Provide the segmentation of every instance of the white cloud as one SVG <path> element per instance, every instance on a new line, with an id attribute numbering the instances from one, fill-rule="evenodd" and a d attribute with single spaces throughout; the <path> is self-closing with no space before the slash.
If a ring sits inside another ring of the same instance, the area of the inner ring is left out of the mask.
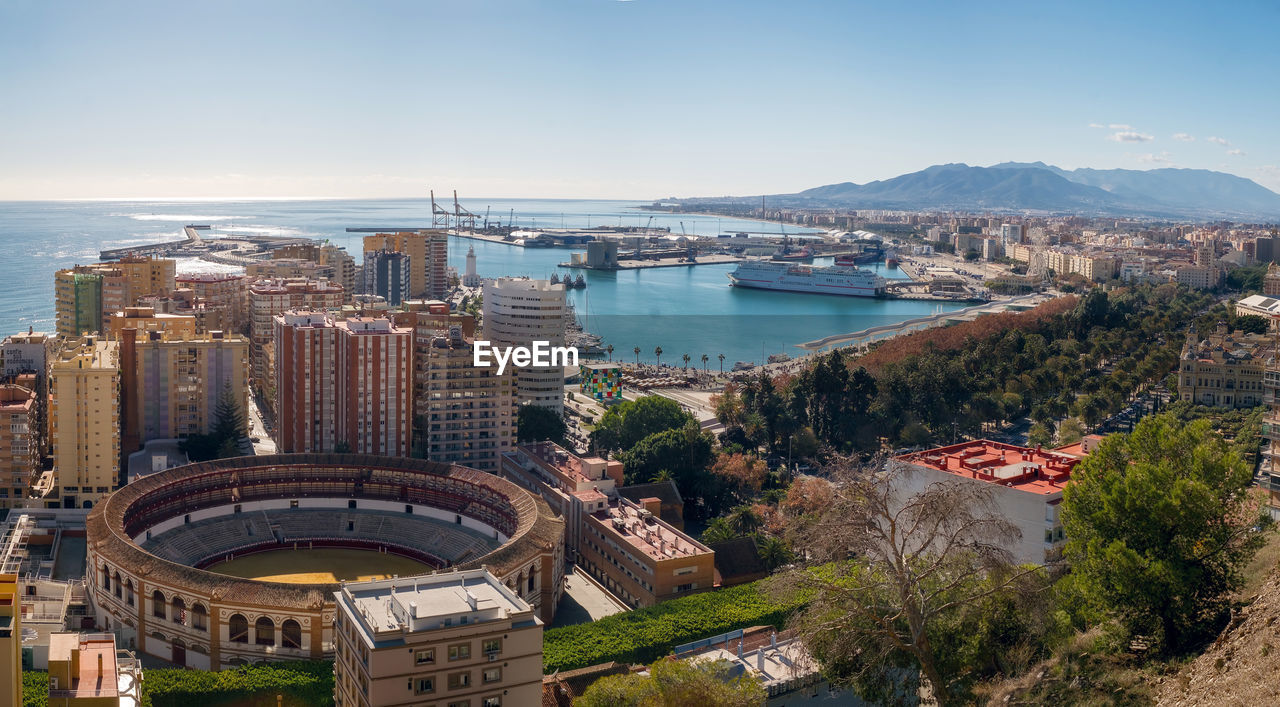
<path id="1" fill-rule="evenodd" d="M 1228 140 L 1218 137 L 1211 136 L 1205 139 L 1209 142 L 1224 146 L 1228 146 L 1231 144 Z"/>
<path id="2" fill-rule="evenodd" d="M 1166 151 L 1157 154 L 1153 153 L 1137 154 L 1127 153 L 1127 156 L 1139 162 L 1147 164 L 1168 165 L 1172 165 L 1173 161 L 1170 153 Z"/>
<path id="3" fill-rule="evenodd" d="M 1176 140 L 1186 142 L 1191 142 L 1195 141 L 1195 137 L 1187 133 L 1175 133 L 1172 137 Z"/>
<path id="4" fill-rule="evenodd" d="M 1155 139 L 1153 136 L 1129 130 L 1125 131 L 1115 132 L 1106 139 L 1117 142 L 1149 142 Z"/>
<path id="5" fill-rule="evenodd" d="M 1111 123 L 1108 127 L 1113 130 L 1128 131 L 1132 131 L 1133 127 L 1127 124 Z"/>
<path id="6" fill-rule="evenodd" d="M 1227 151 L 1227 154 L 1235 156 L 1243 156 L 1247 154 L 1244 151 L 1239 149 L 1231 149 Z"/>
<path id="7" fill-rule="evenodd" d="M 1105 125 L 1097 123 L 1089 123 L 1088 127 L 1096 129 L 1105 129 L 1106 127 Z"/>

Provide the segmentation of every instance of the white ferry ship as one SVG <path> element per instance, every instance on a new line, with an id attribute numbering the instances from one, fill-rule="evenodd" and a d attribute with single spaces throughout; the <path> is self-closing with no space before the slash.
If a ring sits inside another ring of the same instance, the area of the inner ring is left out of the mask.
<path id="1" fill-rule="evenodd" d="M 782 262 L 760 261 L 745 261 L 740 264 L 734 272 L 727 274 L 732 286 L 795 292 L 867 297 L 880 297 L 886 294 L 886 280 L 873 272 L 849 266 L 819 267 Z"/>

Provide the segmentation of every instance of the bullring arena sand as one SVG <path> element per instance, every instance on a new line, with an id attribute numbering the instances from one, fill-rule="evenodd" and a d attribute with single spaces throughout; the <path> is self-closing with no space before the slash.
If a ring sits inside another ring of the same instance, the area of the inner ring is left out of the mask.
<path id="1" fill-rule="evenodd" d="M 331 548 L 311 549 L 288 549 L 272 550 L 240 557 L 208 567 L 208 571 L 231 576 L 262 581 L 301 584 L 316 584 L 384 579 L 397 575 L 403 577 L 434 571 L 430 566 L 409 558 L 393 554 L 385 554 L 370 550 Z"/>

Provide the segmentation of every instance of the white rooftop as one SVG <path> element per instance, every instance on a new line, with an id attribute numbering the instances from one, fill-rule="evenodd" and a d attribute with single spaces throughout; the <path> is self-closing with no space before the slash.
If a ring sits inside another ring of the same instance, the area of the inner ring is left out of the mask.
<path id="1" fill-rule="evenodd" d="M 479 569 L 345 584 L 335 595 L 337 602 L 361 627 L 366 639 L 371 643 L 405 633 L 427 631 L 507 619 L 516 614 L 531 612 L 531 607 L 483 568 Z"/>

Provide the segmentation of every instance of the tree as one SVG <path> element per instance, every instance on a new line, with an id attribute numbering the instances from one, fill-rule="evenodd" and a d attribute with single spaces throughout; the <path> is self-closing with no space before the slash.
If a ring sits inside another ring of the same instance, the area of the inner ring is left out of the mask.
<path id="1" fill-rule="evenodd" d="M 720 373 L 722 376 L 724 372 L 723 367 L 725 358 L 725 354 L 719 353 L 717 356 L 720 366 Z"/>
<path id="2" fill-rule="evenodd" d="M 244 416 L 231 385 L 227 382 L 220 393 L 214 409 L 214 424 L 211 433 L 220 443 L 228 439 L 237 439 L 244 434 L 245 427 Z"/>
<path id="3" fill-rule="evenodd" d="M 1192 649 L 1216 634 L 1229 611 L 1231 596 L 1242 582 L 1241 571 L 1265 540 L 1259 529 L 1271 526 L 1262 501 L 1249 491 L 1253 479 L 1250 467 L 1203 419 L 1183 425 L 1170 412 L 1142 420 L 1131 434 L 1110 435 L 1078 465 L 1064 493 L 1062 517 L 1068 539 L 1065 554 L 1072 567 L 1071 583 L 1086 605 L 1098 617 L 1114 620 L 1126 634 L 1143 636 L 1154 650 L 1176 654 Z"/>
<path id="4" fill-rule="evenodd" d="M 733 676 L 728 661 L 701 661 L 666 658 L 649 665 L 648 676 L 637 673 L 608 676 L 593 683 L 573 704 L 594 707 L 752 707 L 765 704 L 765 691 L 757 679 L 748 674 Z"/>
<path id="5" fill-rule="evenodd" d="M 716 478 L 706 471 L 713 455 L 711 436 L 700 430 L 696 421 L 690 421 L 683 428 L 665 430 L 645 437 L 628 449 L 617 454 L 617 459 L 623 463 L 627 484 L 652 482 L 664 477 L 672 479 L 685 499 L 697 499 L 703 502 L 706 514 L 714 514 L 722 504 L 719 492 L 721 486 Z"/>
<path id="6" fill-rule="evenodd" d="M 1268 321 L 1263 317 L 1256 315 L 1243 315 L 1235 317 L 1233 322 L 1236 329 L 1244 333 L 1261 334 L 1267 333 L 1268 329 Z"/>
<path id="7" fill-rule="evenodd" d="M 615 350 L 614 345 L 610 344 L 604 347 L 608 357 L 608 361 L 611 362 L 612 360 L 612 354 Z"/>
<path id="8" fill-rule="evenodd" d="M 977 250 L 969 249 L 963 255 L 964 260 L 969 261 L 976 261 L 981 257 Z"/>
<path id="9" fill-rule="evenodd" d="M 759 556 L 769 571 L 773 571 L 779 567 L 789 563 L 794 559 L 794 554 L 783 540 L 775 537 L 763 535 L 757 535 L 756 539 L 757 551 Z"/>
<path id="10" fill-rule="evenodd" d="M 684 365 L 683 370 L 687 372 L 688 366 L 691 359 L 690 354 L 686 353 L 681 356 Z"/>
<path id="11" fill-rule="evenodd" d="M 705 353 L 700 356 L 700 360 L 703 366 L 704 377 L 707 373 L 707 365 L 709 360 L 709 356 Z"/>
<path id="12" fill-rule="evenodd" d="M 963 699 L 967 669 L 936 648 L 964 609 L 1010 590 L 1031 570 L 1013 569 L 1007 546 L 1020 535 L 1016 527 L 996 513 L 989 486 L 960 479 L 927 483 L 902 464 L 859 466 L 844 458 L 827 469 L 833 499 L 826 509 L 794 518 L 786 535 L 811 565 L 776 577 L 771 586 L 782 597 L 806 592 L 811 602 L 795 616 L 795 628 L 835 683 L 856 686 L 867 699 L 890 701 L 909 687 L 910 676 L 922 675 L 939 705 L 950 705 Z"/>
<path id="13" fill-rule="evenodd" d="M 663 354 L 663 350 L 661 346 L 655 347 L 654 353 L 655 355 L 657 365 L 661 367 L 661 355 Z"/>
<path id="14" fill-rule="evenodd" d="M 640 358 L 639 358 L 641 350 L 639 346 L 635 346 L 633 350 L 636 357 L 637 366 L 641 365 L 640 364 Z"/>
<path id="15" fill-rule="evenodd" d="M 594 449 L 605 451 L 625 450 L 630 448 L 642 439 L 652 434 L 681 427 L 695 419 L 674 401 L 660 396 L 646 396 L 628 401 L 610 407 L 604 414 L 590 436 L 591 444 Z"/>
<path id="16" fill-rule="evenodd" d="M 741 498 L 748 499 L 753 498 L 761 490 L 768 468 L 766 462 L 751 454 L 732 453 L 718 455 L 710 471 L 720 478 L 726 486 L 733 489 Z"/>
<path id="17" fill-rule="evenodd" d="M 549 440 L 563 445 L 568 429 L 564 419 L 552 409 L 525 403 L 519 407 L 517 418 L 517 440 L 523 443 L 534 442 Z"/>

